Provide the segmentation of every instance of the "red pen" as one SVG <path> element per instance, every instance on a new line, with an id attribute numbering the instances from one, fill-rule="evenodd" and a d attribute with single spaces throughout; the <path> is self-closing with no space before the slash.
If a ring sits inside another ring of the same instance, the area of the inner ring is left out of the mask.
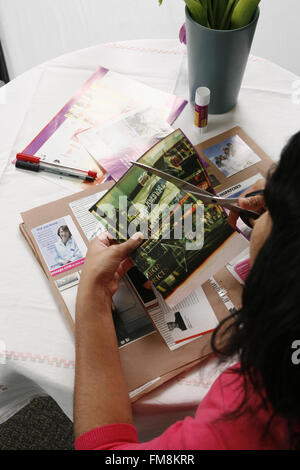
<path id="1" fill-rule="evenodd" d="M 88 182 L 94 182 L 97 176 L 97 172 L 91 171 L 87 171 L 69 167 L 64 166 L 52 163 L 43 161 L 38 157 L 20 153 L 21 154 L 17 154 L 15 167 L 19 169 L 23 169 L 36 172 L 43 171 L 53 173 L 58 175 L 72 177 L 76 177 Z"/>
<path id="2" fill-rule="evenodd" d="M 97 175 L 97 171 L 88 171 L 62 165 L 48 162 L 43 160 L 39 157 L 34 156 L 22 153 L 18 153 L 16 157 L 17 161 L 21 162 L 25 162 L 32 163 L 38 165 L 40 170 L 48 171 L 47 170 L 49 166 L 49 170 L 53 169 L 52 173 L 57 173 L 53 170 L 57 169 L 62 175 L 61 170 L 65 170 L 69 172 L 69 176 L 78 176 L 80 175 L 85 178 L 89 177 L 90 178 L 96 179 Z M 35 169 L 31 168 L 34 171 L 40 171 Z M 19 169 L 21 167 L 18 165 Z M 24 166 L 23 169 L 26 169 Z M 30 169 L 29 166 L 27 169 Z M 87 180 L 90 181 L 90 179 Z"/>

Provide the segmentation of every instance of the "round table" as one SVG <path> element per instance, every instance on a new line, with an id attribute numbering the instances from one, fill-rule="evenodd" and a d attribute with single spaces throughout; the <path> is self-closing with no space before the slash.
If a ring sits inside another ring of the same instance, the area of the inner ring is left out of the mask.
<path id="1" fill-rule="evenodd" d="M 43 178 L 33 178 L 31 174 L 16 171 L 11 162 L 17 152 L 23 149 L 96 69 L 100 65 L 157 88 L 188 99 L 187 60 L 185 47 L 175 40 L 147 40 L 105 44 L 68 54 L 41 65 L 25 73 L 0 89 L 0 190 L 1 212 L 0 236 L 2 253 L 0 291 L 0 423 L 5 421 L 37 395 L 51 395 L 68 417 L 72 420 L 74 372 L 75 367 L 74 338 L 65 318 L 59 310 L 45 276 L 20 234 L 18 226 L 21 221 L 20 213 L 35 207 L 71 194 L 72 190 L 59 181 L 50 181 Z M 210 116 L 208 133 L 201 137 L 193 124 L 193 106 L 189 103 L 172 127 L 181 128 L 194 145 L 239 124 L 275 162 L 287 140 L 297 130 L 300 116 L 300 82 L 297 76 L 266 60 L 250 56 L 238 103 L 235 109 L 224 115 Z M 141 441 L 153 438 L 174 421 L 194 412 L 215 379 L 228 364 L 221 366 L 211 359 L 189 372 L 183 374 L 150 393 L 133 405 L 135 421 Z"/>

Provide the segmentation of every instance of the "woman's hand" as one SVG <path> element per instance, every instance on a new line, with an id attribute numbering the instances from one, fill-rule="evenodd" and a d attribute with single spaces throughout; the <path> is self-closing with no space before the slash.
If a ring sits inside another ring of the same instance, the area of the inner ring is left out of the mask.
<path id="1" fill-rule="evenodd" d="M 133 262 L 129 258 L 130 254 L 138 247 L 143 239 L 143 235 L 140 231 L 128 240 L 118 245 L 110 234 L 106 232 L 92 241 L 89 246 L 82 274 L 78 293 L 78 297 L 89 295 L 102 294 L 100 295 L 110 299 L 114 295 L 118 288 L 119 282 L 122 276 L 133 266 Z"/>
<path id="2" fill-rule="evenodd" d="M 119 245 L 106 233 L 90 243 L 79 286 L 76 305 L 76 323 L 75 327 L 76 349 L 76 360 L 74 406 L 74 424 L 75 436 L 77 437 L 90 430 L 102 426 L 118 423 L 133 423 L 131 406 L 128 394 L 128 386 L 124 376 L 121 364 L 116 333 L 111 308 L 112 298 L 118 287 L 120 278 L 133 263 L 128 258 L 132 251 L 138 248 L 143 238 L 143 233 L 136 233 L 131 239 Z"/>
<path id="3" fill-rule="evenodd" d="M 251 210 L 262 214 L 266 210 L 265 203 L 263 195 L 259 195 L 246 198 L 245 196 L 250 193 L 256 191 L 260 190 L 264 190 L 266 181 L 263 179 L 257 181 L 254 185 L 243 193 L 241 195 L 239 199 L 238 203 L 240 207 L 247 210 Z M 228 218 L 228 222 L 231 227 L 236 228 L 236 224 L 239 217 L 237 213 L 230 211 Z M 256 222 L 255 220 L 251 220 L 252 225 L 254 226 Z"/>

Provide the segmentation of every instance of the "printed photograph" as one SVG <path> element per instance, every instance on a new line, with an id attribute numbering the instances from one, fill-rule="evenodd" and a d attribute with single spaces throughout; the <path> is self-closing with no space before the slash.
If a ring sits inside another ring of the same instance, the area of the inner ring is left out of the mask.
<path id="1" fill-rule="evenodd" d="M 137 167 L 132 167 L 120 181 L 97 203 L 89 210 L 119 242 L 129 239 L 130 234 L 138 231 L 143 231 L 145 240 L 132 256 L 138 269 L 152 283 L 165 299 L 194 272 L 232 235 L 233 231 L 228 224 L 226 214 L 220 207 L 213 205 L 204 205 L 195 197 L 172 184 Z M 167 172 L 204 189 L 212 192 L 212 186 L 196 151 L 182 132 L 178 129 L 149 150 L 139 161 Z M 201 230 L 198 232 L 197 205 L 202 207 Z M 202 249 L 186 249 L 191 242 Z M 124 199 L 126 205 L 119 204 Z"/>
<path id="2" fill-rule="evenodd" d="M 83 264 L 86 254 L 87 248 L 79 233 L 70 215 L 53 221 L 33 229 L 32 232 L 49 270 L 53 276 L 70 269 L 80 264 L 79 261 Z"/>
<path id="3" fill-rule="evenodd" d="M 171 320 L 173 321 L 168 321 L 167 324 L 168 330 L 171 331 L 175 330 L 176 328 L 182 331 L 186 331 L 187 329 L 186 323 L 184 321 L 180 312 L 175 312 L 174 317 L 175 318 Z"/>
<path id="4" fill-rule="evenodd" d="M 259 156 L 237 135 L 202 151 L 205 155 L 227 178 L 247 168 L 260 161 Z"/>
<path id="5" fill-rule="evenodd" d="M 164 319 L 167 329 L 171 336 L 175 344 L 184 341 L 196 338 L 213 330 L 218 325 L 218 321 L 211 307 L 205 308 L 205 304 L 201 298 L 201 301 L 197 303 L 191 303 L 188 307 L 180 304 L 174 309 L 168 312 L 164 312 Z M 198 314 L 200 310 L 201 315 Z"/>

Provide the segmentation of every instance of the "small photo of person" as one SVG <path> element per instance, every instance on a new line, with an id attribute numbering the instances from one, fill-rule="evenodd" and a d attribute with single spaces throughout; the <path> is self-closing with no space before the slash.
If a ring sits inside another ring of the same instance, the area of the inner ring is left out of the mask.
<path id="1" fill-rule="evenodd" d="M 186 331 L 187 329 L 187 327 L 180 313 L 181 312 L 176 312 L 175 315 L 174 321 L 168 322 L 167 321 L 167 326 L 170 332 L 177 328 L 181 330 L 182 331 Z"/>
<path id="2" fill-rule="evenodd" d="M 60 266 L 63 266 L 83 258 L 82 252 L 80 250 L 75 240 L 72 236 L 71 232 L 67 225 L 63 225 L 58 228 L 57 235 L 59 239 L 54 246 L 56 254 L 55 262 Z"/>
<path id="3" fill-rule="evenodd" d="M 47 266 L 52 276 L 60 274 L 61 270 L 73 269 L 73 262 L 84 262 L 87 250 L 86 245 L 81 236 L 71 216 L 67 214 L 66 216 L 49 222 L 33 229 L 32 232 Z"/>

